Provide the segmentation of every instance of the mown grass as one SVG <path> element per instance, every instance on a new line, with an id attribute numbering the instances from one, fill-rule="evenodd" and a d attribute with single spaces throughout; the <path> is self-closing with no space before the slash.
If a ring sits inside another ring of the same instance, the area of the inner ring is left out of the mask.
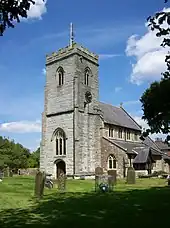
<path id="1" fill-rule="evenodd" d="M 167 184 L 165 180 L 157 179 L 139 179 L 135 185 L 127 185 L 124 180 L 118 181 L 113 193 L 101 194 L 96 194 L 94 191 L 94 181 L 90 180 L 67 180 L 67 193 L 58 193 L 56 188 L 51 190 L 45 189 L 44 198 L 38 203 L 33 199 L 34 193 L 34 178 L 30 177 L 14 177 L 5 179 L 0 185 L 0 228 L 17 227 L 68 227 L 114 227 L 112 226 L 121 227 L 125 226 L 128 227 L 156 227 L 165 226 L 169 227 L 169 223 L 168 219 L 170 211 L 170 188 L 166 186 Z"/>

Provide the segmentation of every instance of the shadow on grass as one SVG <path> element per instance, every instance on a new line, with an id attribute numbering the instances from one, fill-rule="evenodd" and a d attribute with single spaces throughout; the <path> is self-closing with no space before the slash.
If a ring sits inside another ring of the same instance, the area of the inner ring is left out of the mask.
<path id="1" fill-rule="evenodd" d="M 52 194 L 44 197 L 44 199 L 33 207 L 26 209 L 14 209 L 0 211 L 0 227 L 5 228 L 14 227 L 12 228 L 29 227 L 61 227 L 80 228 L 84 227 L 88 228 L 93 227 L 124 227 L 122 226 L 131 227 L 169 227 L 170 201 L 170 188 L 166 187 L 160 188 L 152 188 L 145 190 L 135 190 L 118 192 L 114 192 L 109 194 L 81 193 Z"/>

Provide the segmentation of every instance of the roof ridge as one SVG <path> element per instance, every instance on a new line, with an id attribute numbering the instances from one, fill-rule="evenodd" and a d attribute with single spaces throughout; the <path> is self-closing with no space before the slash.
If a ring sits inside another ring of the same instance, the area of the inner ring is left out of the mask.
<path id="1" fill-rule="evenodd" d="M 131 121 L 132 119 L 134 123 L 135 123 L 142 129 L 141 125 L 139 125 L 129 113 L 122 107 L 119 108 L 122 109 L 131 119 Z"/>
<path id="2" fill-rule="evenodd" d="M 156 145 L 155 141 L 150 138 L 152 137 L 147 136 L 147 137 L 157 148 L 157 149 L 161 151 L 157 144 Z"/>
<path id="3" fill-rule="evenodd" d="M 132 116 L 125 111 L 122 107 L 118 107 L 111 104 L 109 104 L 99 101 L 99 105 L 101 106 L 101 110 L 103 111 L 105 123 L 106 122 L 110 124 L 117 125 L 121 127 L 129 128 L 139 131 L 141 131 L 141 126 L 134 120 Z"/>
<path id="4" fill-rule="evenodd" d="M 107 103 L 99 101 L 99 103 L 100 103 L 114 107 L 120 109 L 120 107 L 112 105 L 112 104 Z"/>

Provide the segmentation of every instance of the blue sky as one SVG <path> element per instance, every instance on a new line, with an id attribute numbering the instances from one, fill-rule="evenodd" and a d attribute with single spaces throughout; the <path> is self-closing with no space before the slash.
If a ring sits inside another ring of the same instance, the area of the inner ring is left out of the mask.
<path id="1" fill-rule="evenodd" d="M 124 107 L 139 123 L 144 124 L 140 118 L 142 114 L 139 99 L 143 92 L 147 87 L 151 81 L 160 78 L 160 73 L 165 67 L 162 56 L 165 56 L 165 50 L 160 49 L 160 40 L 155 38 L 155 34 L 150 32 L 145 25 L 147 17 L 162 9 L 166 6 L 163 0 L 138 1 L 134 0 L 123 1 L 113 0 L 98 1 L 98 0 L 75 1 L 57 0 L 48 0 L 43 4 L 41 0 L 37 0 L 37 5 L 29 11 L 29 16 L 27 20 L 22 21 L 13 29 L 8 29 L 0 40 L 0 134 L 21 143 L 32 150 L 36 148 L 39 144 L 41 136 L 41 115 L 43 108 L 45 77 L 43 73 L 43 69 L 45 65 L 45 55 L 67 45 L 69 41 L 69 23 L 73 22 L 75 29 L 75 40 L 100 56 L 99 64 L 100 94 L 100 100 L 115 105 L 119 105 L 122 101 Z"/>

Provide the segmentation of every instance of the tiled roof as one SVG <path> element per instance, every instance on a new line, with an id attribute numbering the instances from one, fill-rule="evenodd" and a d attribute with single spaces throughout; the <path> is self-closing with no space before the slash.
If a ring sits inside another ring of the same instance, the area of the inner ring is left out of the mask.
<path id="1" fill-rule="evenodd" d="M 141 142 L 137 143 L 133 142 L 129 142 L 121 140 L 111 139 L 109 139 L 110 141 L 119 146 L 123 148 L 124 148 L 125 151 L 130 154 L 136 154 L 135 150 L 132 150 L 137 147 L 141 147 L 142 143 L 141 145 Z"/>
<path id="2" fill-rule="evenodd" d="M 148 136 L 148 137 L 145 138 L 143 142 L 143 144 L 147 145 L 148 146 L 153 148 L 154 149 L 159 151 L 160 152 L 161 152 L 159 148 L 152 139 Z"/>
<path id="3" fill-rule="evenodd" d="M 139 152 L 136 157 L 135 157 L 133 162 L 134 164 L 137 163 L 146 163 L 148 159 L 149 153 L 150 152 L 149 148 L 144 148 L 146 149 L 143 149 L 140 151 Z"/>
<path id="4" fill-rule="evenodd" d="M 159 148 L 161 150 L 169 150 L 170 152 L 170 146 L 166 143 L 162 141 L 155 141 L 155 143 Z"/>
<path id="5" fill-rule="evenodd" d="M 165 154 L 163 156 L 164 161 L 165 160 L 170 160 L 170 156 Z"/>
<path id="6" fill-rule="evenodd" d="M 155 148 L 154 147 L 154 146 L 150 144 L 151 145 L 148 145 L 145 143 L 141 141 L 139 142 L 135 142 L 120 140 L 114 139 L 110 139 L 108 140 L 114 143 L 114 144 L 119 146 L 125 150 L 127 152 L 125 153 L 132 154 L 136 154 L 145 149 L 149 149 L 150 148 L 153 155 L 160 155 L 162 154 L 160 150 Z M 146 141 L 150 141 L 148 138 Z"/>
<path id="7" fill-rule="evenodd" d="M 132 129 L 136 130 L 141 131 L 141 128 L 136 122 L 124 109 L 120 107 L 116 107 L 109 104 L 106 104 L 101 102 L 99 103 L 101 110 L 102 110 L 105 123 L 111 124 L 115 125 Z"/>

